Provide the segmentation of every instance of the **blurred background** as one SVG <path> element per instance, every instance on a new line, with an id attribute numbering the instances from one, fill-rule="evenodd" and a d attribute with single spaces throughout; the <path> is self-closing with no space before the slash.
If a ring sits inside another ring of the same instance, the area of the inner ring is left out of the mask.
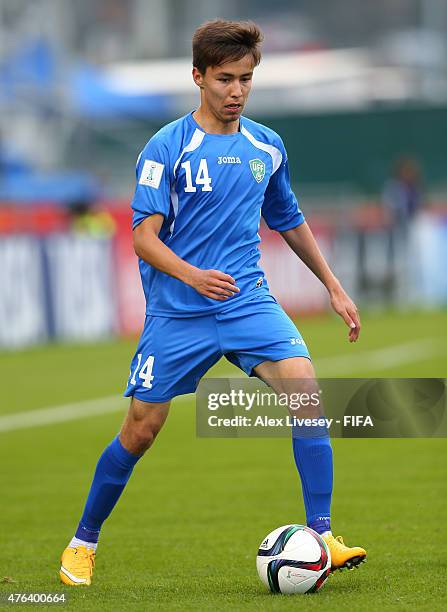
<path id="1" fill-rule="evenodd" d="M 55 582 L 59 556 L 78 520 L 98 455 L 119 429 L 129 402 L 121 397 L 145 311 L 136 255 L 132 248 L 130 200 L 134 191 L 136 158 L 158 127 L 196 108 L 199 97 L 191 78 L 191 37 L 196 26 L 211 18 L 253 19 L 265 30 L 264 55 L 245 114 L 278 130 L 287 147 L 293 186 L 307 219 L 334 270 L 361 308 L 363 327 L 359 343 L 349 344 L 345 324 L 330 311 L 326 292 L 275 233 L 262 228 L 262 262 L 274 294 L 294 318 L 308 345 L 319 377 L 447 377 L 447 0 L 0 0 L 0 419 L 1 543 L 0 596 L 6 592 L 61 593 Z M 69 593 L 69 603 L 83 610 L 245 610 L 292 609 L 296 601 L 267 601 L 252 564 L 261 538 L 276 526 L 304 521 L 289 439 L 197 439 L 194 420 L 195 396 L 176 397 L 172 414 L 149 459 L 140 464 L 104 531 L 94 591 Z M 334 440 L 336 467 L 333 507 L 336 529 L 351 544 L 365 545 L 373 560 L 364 570 L 338 575 L 308 608 L 326 610 L 445 609 L 445 582 L 433 579 L 433 567 L 444 568 L 446 482 L 446 440 Z M 222 358 L 208 376 L 236 377 L 242 374 Z M 416 383 L 414 401 L 418 420 L 430 404 Z"/>
<path id="2" fill-rule="evenodd" d="M 6 349 L 25 347 L 54 340 L 91 341 L 139 333 L 145 313 L 137 263 L 131 244 L 129 203 L 133 193 L 136 156 L 158 127 L 195 108 L 199 96 L 192 82 L 190 50 L 193 31 L 203 21 L 217 17 L 255 20 L 264 31 L 263 61 L 255 73 L 254 88 L 245 114 L 278 130 L 288 151 L 293 186 L 307 218 L 336 273 L 361 306 L 376 310 L 445 309 L 447 300 L 447 2 L 443 0 L 380 0 L 366 3 L 352 0 L 123 0 L 0 0 L 0 347 Z M 275 295 L 291 314 L 323 312 L 329 307 L 324 290 L 277 236 L 263 228 L 263 264 Z"/>

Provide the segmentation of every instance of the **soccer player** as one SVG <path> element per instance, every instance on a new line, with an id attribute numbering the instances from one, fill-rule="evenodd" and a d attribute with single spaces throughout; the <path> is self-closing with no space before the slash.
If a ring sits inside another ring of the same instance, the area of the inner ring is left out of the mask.
<path id="1" fill-rule="evenodd" d="M 193 80 L 200 90 L 200 108 L 160 129 L 150 140 L 138 158 L 136 172 L 137 183 L 133 202 L 133 238 L 147 304 L 144 328 L 132 364 L 125 395 L 133 398 L 121 431 L 101 455 L 78 528 L 62 556 L 60 576 L 65 585 L 90 585 L 98 538 L 102 524 L 114 508 L 138 460 L 149 449 L 166 420 L 171 400 L 178 395 L 194 392 L 200 379 L 223 355 L 245 372 L 270 382 L 276 392 L 282 392 L 288 379 L 316 379 L 309 354 L 297 328 L 270 294 L 266 278 L 258 264 L 260 256 L 258 232 L 261 214 L 270 229 L 278 231 L 290 247 L 327 288 L 332 306 L 349 327 L 349 341 L 356 342 L 361 328 L 357 309 L 325 261 L 290 188 L 287 155 L 281 138 L 272 130 L 241 115 L 251 89 L 254 68 L 259 64 L 262 35 L 256 24 L 215 20 L 198 27 L 193 38 Z M 315 437 L 293 436 L 294 457 L 301 480 L 308 525 L 322 535 L 331 551 L 332 569 L 356 566 L 366 558 L 365 549 L 345 546 L 341 538 L 332 537 L 330 515 L 333 474 L 331 445 L 327 434 Z"/>

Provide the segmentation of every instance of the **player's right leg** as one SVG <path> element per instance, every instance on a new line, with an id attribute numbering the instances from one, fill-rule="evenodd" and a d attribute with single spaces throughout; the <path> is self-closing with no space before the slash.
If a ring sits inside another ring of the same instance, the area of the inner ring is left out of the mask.
<path id="1" fill-rule="evenodd" d="M 120 433 L 105 450 L 98 463 L 83 515 L 76 533 L 62 556 L 61 578 L 64 583 L 72 585 L 90 584 L 96 546 L 101 526 L 117 502 L 132 472 L 134 466 L 142 455 L 151 445 L 167 416 L 171 399 L 182 394 L 194 392 L 201 377 L 221 356 L 217 334 L 216 324 L 213 316 L 194 317 L 193 321 L 147 316 L 143 332 L 130 369 L 130 374 L 125 395 L 133 398 L 129 411 Z M 191 327 L 195 334 L 192 342 Z"/>
<path id="2" fill-rule="evenodd" d="M 71 586 L 90 585 L 93 570 L 95 554 L 100 531 L 103 523 L 113 510 L 129 479 L 136 463 L 151 446 L 167 418 L 170 403 L 147 403 L 132 397 L 131 404 L 120 433 L 104 451 L 98 462 L 83 514 L 74 537 L 62 554 L 60 576 L 63 583 Z"/>

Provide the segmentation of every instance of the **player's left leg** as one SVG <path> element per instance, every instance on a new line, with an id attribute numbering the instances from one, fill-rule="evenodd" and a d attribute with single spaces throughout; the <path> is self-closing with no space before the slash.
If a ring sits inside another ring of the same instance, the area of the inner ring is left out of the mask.
<path id="1" fill-rule="evenodd" d="M 360 547 L 347 547 L 340 536 L 334 537 L 331 532 L 330 515 L 331 500 L 333 485 L 333 457 L 328 430 L 324 427 L 302 429 L 294 427 L 292 438 L 294 459 L 300 476 L 306 513 L 307 525 L 322 535 L 331 552 L 331 569 L 354 568 L 366 559 L 366 551 Z M 268 383 L 278 394 L 305 393 L 311 396 L 319 391 L 312 362 L 305 357 L 296 357 L 275 361 L 265 361 L 253 368 L 257 376 Z M 323 414 L 320 404 L 300 407 L 300 418 L 320 418 Z"/>
<path id="2" fill-rule="evenodd" d="M 295 427 L 292 431 L 293 452 L 297 468 L 300 475 L 306 512 L 307 525 L 322 535 L 330 530 L 330 510 L 333 485 L 333 460 L 329 434 L 326 427 L 305 429 Z M 264 361 L 254 368 L 255 374 L 270 385 L 277 394 L 290 397 L 292 393 L 307 393 L 311 398 L 315 392 L 318 396 L 318 388 L 312 364 L 307 357 L 294 357 L 276 361 Z M 290 410 L 291 415 L 306 418 L 317 418 L 323 415 L 319 406 L 300 406 L 299 412 Z"/>
<path id="3" fill-rule="evenodd" d="M 318 392 L 315 374 L 306 345 L 293 322 L 270 295 L 265 298 L 246 303 L 230 312 L 218 314 L 220 334 L 225 356 L 250 376 L 256 375 L 269 383 L 276 392 L 281 393 L 304 392 Z M 293 433 L 293 449 L 296 465 L 301 478 L 307 521 L 310 527 L 323 534 L 331 550 L 333 569 L 357 564 L 367 556 L 362 548 L 348 548 L 338 539 L 333 538 L 330 525 L 330 509 L 333 481 L 333 469 L 332 450 L 327 429 L 305 431 L 294 428 Z M 321 406 L 300 407 L 300 415 L 308 417 L 321 416 Z"/>

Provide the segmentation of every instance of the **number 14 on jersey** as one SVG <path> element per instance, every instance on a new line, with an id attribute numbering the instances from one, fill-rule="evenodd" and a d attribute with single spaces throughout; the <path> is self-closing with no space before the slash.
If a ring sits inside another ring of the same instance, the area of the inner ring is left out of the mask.
<path id="1" fill-rule="evenodd" d="M 209 175 L 207 163 L 206 159 L 202 158 L 199 165 L 195 179 L 195 184 L 193 184 L 192 177 L 191 161 L 182 162 L 181 167 L 185 169 L 186 185 L 184 191 L 188 193 L 193 193 L 197 191 L 197 184 L 202 186 L 202 191 L 212 191 L 211 182 L 213 181 Z"/>

